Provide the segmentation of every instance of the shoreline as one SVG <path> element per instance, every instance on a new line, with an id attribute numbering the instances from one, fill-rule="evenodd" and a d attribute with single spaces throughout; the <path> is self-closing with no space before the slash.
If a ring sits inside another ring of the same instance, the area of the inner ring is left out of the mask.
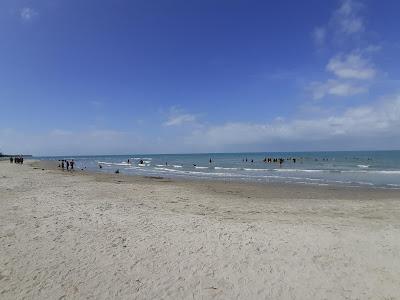
<path id="1" fill-rule="evenodd" d="M 0 161 L 0 297 L 6 299 L 26 298 L 35 299 L 91 298 L 102 299 L 162 298 L 241 299 L 267 298 L 272 299 L 396 299 L 400 297 L 400 191 L 287 185 L 243 184 L 228 182 L 180 181 L 116 174 L 100 174 L 85 172 L 64 172 L 29 160 L 24 166 Z"/>
<path id="2" fill-rule="evenodd" d="M 146 176 L 131 174 L 117 174 L 102 172 L 98 172 L 90 170 L 81 170 L 77 169 L 72 172 L 68 171 L 64 171 L 57 167 L 57 161 L 45 160 L 27 160 L 26 164 L 28 164 L 33 167 L 59 172 L 62 174 L 78 174 L 86 176 L 93 176 L 98 180 L 109 181 L 122 180 L 127 183 L 135 183 L 139 181 L 146 180 L 161 182 L 168 182 L 174 184 L 183 184 L 202 185 L 206 184 L 220 186 L 237 186 L 244 190 L 249 191 L 252 189 L 265 189 L 278 188 L 283 191 L 286 188 L 291 189 L 295 188 L 307 192 L 312 190 L 329 191 L 335 191 L 343 193 L 350 192 L 359 191 L 367 193 L 381 191 L 383 195 L 386 191 L 395 195 L 400 195 L 400 188 L 395 188 L 371 186 L 349 186 L 337 184 L 310 184 L 290 182 L 260 182 L 252 181 L 230 180 L 220 179 L 198 178 L 180 177 L 180 178 L 164 176 Z"/>
<path id="3" fill-rule="evenodd" d="M 367 158 L 354 157 L 349 160 L 359 160 L 348 164 L 347 157 L 330 158 L 329 164 L 327 158 L 320 157 L 300 163 L 297 168 L 294 163 L 288 162 L 287 166 L 281 168 L 268 162 L 268 166 L 262 166 L 259 160 L 253 167 L 253 163 L 245 166 L 240 163 L 235 164 L 230 158 L 216 158 L 207 168 L 203 163 L 199 166 L 188 164 L 187 157 L 182 157 L 179 162 L 173 161 L 167 166 L 162 165 L 157 157 L 149 158 L 145 157 L 145 165 L 136 165 L 138 157 L 119 159 L 121 160 L 104 157 L 99 157 L 91 159 L 85 157 L 81 162 L 78 158 L 76 162 L 78 168 L 84 168 L 97 173 L 112 173 L 117 170 L 122 174 L 132 175 L 162 177 L 174 180 L 229 181 L 236 182 L 269 184 L 274 183 L 295 184 L 315 186 L 330 186 L 385 189 L 400 190 L 400 167 L 393 169 L 389 167 L 382 168 L 380 164 L 385 162 L 378 157 L 374 163 L 360 161 Z M 228 163 L 223 163 L 223 159 L 228 159 Z M 99 169 L 99 163 L 103 164 L 103 168 Z M 337 165 L 331 164 L 338 159 Z M 130 159 L 130 163 L 125 162 Z M 230 167 L 221 167 L 226 165 Z"/>

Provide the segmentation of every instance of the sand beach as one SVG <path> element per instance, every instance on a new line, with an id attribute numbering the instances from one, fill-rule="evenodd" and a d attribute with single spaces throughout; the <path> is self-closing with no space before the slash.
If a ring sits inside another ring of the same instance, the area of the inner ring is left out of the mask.
<path id="1" fill-rule="evenodd" d="M 16 165 L 0 160 L 0 299 L 400 299 L 400 190 L 283 184 L 266 184 L 214 181 L 173 180 L 160 177 L 146 177 L 59 171 L 51 163 L 28 161 L 23 165 Z"/>

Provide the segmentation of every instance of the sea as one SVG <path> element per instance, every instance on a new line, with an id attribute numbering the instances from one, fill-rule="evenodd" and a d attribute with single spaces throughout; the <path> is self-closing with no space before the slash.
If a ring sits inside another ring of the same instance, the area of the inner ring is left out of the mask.
<path id="1" fill-rule="evenodd" d="M 120 155 L 68 156 L 36 157 L 36 159 L 56 160 L 65 159 L 75 161 L 75 168 L 104 173 L 114 173 L 118 170 L 119 174 L 163 177 L 168 178 L 180 178 L 254 182 L 267 183 L 271 182 L 304 184 L 311 185 L 338 185 L 359 187 L 364 186 L 393 189 L 400 189 L 400 151 L 339 151 L 335 152 L 276 152 L 254 153 L 214 153 L 192 154 L 140 154 Z M 272 158 L 272 162 L 268 162 L 268 158 Z M 273 162 L 276 158 L 279 162 Z M 279 163 L 281 157 L 283 162 Z"/>

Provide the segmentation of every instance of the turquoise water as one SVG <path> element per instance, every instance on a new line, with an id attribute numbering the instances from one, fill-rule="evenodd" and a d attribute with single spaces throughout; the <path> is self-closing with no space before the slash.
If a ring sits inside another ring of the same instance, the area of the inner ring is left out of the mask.
<path id="1" fill-rule="evenodd" d="M 113 173 L 118 169 L 121 174 L 136 175 L 207 179 L 232 180 L 264 182 L 285 182 L 320 185 L 371 186 L 389 188 L 400 188 L 400 151 L 347 151 L 345 152 L 319 152 L 229 153 L 191 154 L 143 154 L 98 156 L 42 157 L 38 159 L 74 159 L 76 163 L 76 168 L 108 173 Z M 264 158 L 284 158 L 283 164 L 263 162 Z M 297 162 L 292 162 L 295 157 Z M 144 161 L 140 165 L 140 160 Z"/>

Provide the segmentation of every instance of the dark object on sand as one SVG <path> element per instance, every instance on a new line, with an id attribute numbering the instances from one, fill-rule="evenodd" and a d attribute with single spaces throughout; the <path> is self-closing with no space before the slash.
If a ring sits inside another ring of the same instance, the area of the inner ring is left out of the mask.
<path id="1" fill-rule="evenodd" d="M 119 174 L 120 172 L 118 168 L 115 172 L 115 174 Z"/>

